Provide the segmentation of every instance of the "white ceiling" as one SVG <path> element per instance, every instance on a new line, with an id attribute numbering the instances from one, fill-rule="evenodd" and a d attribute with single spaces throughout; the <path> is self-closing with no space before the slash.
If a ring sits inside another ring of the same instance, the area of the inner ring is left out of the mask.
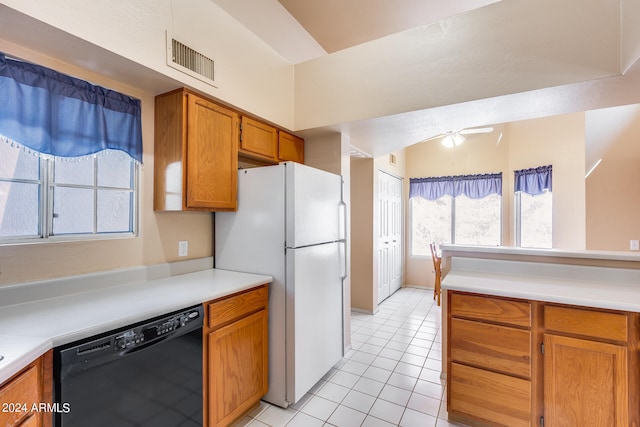
<path id="1" fill-rule="evenodd" d="M 566 0 L 562 2 L 511 0 L 464 0 L 453 2 L 433 0 L 212 0 L 295 66 L 296 76 L 340 61 L 355 64 L 362 52 L 380 49 L 380 54 L 409 65 L 404 72 L 413 79 L 403 86 L 395 82 L 387 93 L 378 93 L 381 99 L 365 99 L 374 92 L 369 86 L 360 102 L 375 104 L 379 108 L 364 111 L 348 90 L 355 84 L 346 77 L 334 76 L 330 86 L 343 79 L 345 98 L 328 98 L 324 104 L 313 95 L 296 101 L 296 112 L 303 111 L 310 117 L 320 116 L 332 108 L 335 116 L 304 123 L 296 131 L 307 137 L 337 130 L 347 135 L 353 145 L 375 156 L 413 144 L 445 131 L 640 102 L 640 67 L 637 61 L 640 54 L 640 10 L 640 0 Z M 426 70 L 420 82 L 415 81 L 414 67 Z M 429 89 L 427 94 L 414 93 L 412 86 Z M 371 86 L 380 85 L 373 75 Z M 296 96 L 305 90 L 296 86 Z"/>

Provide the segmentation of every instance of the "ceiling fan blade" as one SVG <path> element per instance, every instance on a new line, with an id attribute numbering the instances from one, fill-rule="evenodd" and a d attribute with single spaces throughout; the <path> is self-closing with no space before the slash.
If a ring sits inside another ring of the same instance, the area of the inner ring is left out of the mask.
<path id="1" fill-rule="evenodd" d="M 445 136 L 447 134 L 440 134 L 433 136 L 423 140 L 420 142 L 425 142 L 441 138 Z"/>
<path id="2" fill-rule="evenodd" d="M 489 133 L 493 132 L 494 128 L 492 127 L 483 127 L 481 128 L 477 128 L 463 129 L 458 132 L 459 134 L 463 135 L 476 134 Z"/>

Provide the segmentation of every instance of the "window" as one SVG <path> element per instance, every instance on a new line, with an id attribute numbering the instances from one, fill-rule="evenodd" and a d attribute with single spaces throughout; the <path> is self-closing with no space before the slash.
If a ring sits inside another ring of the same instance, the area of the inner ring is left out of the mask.
<path id="1" fill-rule="evenodd" d="M 0 113 L 0 241 L 67 235 L 90 236 L 136 232 L 137 204 L 137 175 L 142 152 L 140 101 L 119 93 L 34 64 L 7 58 L 0 52 L 0 99 L 4 100 Z"/>
<path id="2" fill-rule="evenodd" d="M 434 242 L 438 244 L 445 243 L 488 245 L 501 245 L 502 220 L 501 173 L 496 174 L 472 175 L 449 177 L 419 178 L 410 180 L 411 254 L 415 256 L 430 256 L 429 243 Z"/>
<path id="3" fill-rule="evenodd" d="M 63 235 L 92 235 L 136 232 L 137 191 L 137 163 L 125 153 L 115 150 L 106 150 L 93 155 L 72 159 L 37 155 L 22 148 L 0 141 L 0 240 L 13 239 L 44 238 Z"/>
<path id="4" fill-rule="evenodd" d="M 538 195 L 531 195 L 521 191 L 516 193 L 516 233 L 517 239 L 516 246 L 522 247 L 539 248 L 552 248 L 552 193 L 548 191 Z"/>
<path id="5" fill-rule="evenodd" d="M 540 166 L 542 167 L 514 171 L 515 181 L 515 226 L 516 246 L 535 248 L 552 248 L 552 166 Z"/>
<path id="6" fill-rule="evenodd" d="M 486 245 L 497 246 L 501 244 L 501 213 L 502 199 L 500 195 L 495 194 L 491 194 L 479 199 L 474 199 L 461 195 L 455 198 L 455 219 L 454 238 L 453 242 L 457 244 Z"/>
<path id="7" fill-rule="evenodd" d="M 420 197 L 414 197 L 410 199 L 411 244 L 411 254 L 419 256 L 430 256 L 429 243 L 434 242 L 438 244 L 451 242 L 452 218 L 453 197 L 446 195 L 435 200 L 430 200 Z"/>

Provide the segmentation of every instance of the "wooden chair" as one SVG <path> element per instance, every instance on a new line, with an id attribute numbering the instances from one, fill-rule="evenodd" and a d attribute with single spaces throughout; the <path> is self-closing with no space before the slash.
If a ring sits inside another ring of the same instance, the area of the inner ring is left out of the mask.
<path id="1" fill-rule="evenodd" d="M 434 300 L 437 299 L 437 305 L 440 306 L 441 300 L 441 257 L 437 253 L 437 249 L 435 243 L 430 243 L 430 247 L 431 251 L 434 268 L 435 277 L 434 286 Z"/>

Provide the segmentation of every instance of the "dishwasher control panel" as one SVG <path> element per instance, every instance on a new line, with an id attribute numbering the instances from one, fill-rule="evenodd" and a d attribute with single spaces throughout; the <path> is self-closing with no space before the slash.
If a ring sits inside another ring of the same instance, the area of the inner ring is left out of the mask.
<path id="1" fill-rule="evenodd" d="M 202 313 L 196 308 L 161 319 L 128 330 L 127 330 L 115 336 L 114 341 L 114 350 L 118 351 L 131 349 L 144 344 L 166 336 L 170 335 L 180 329 L 189 326 L 194 322 L 198 323 L 198 326 L 202 324 Z"/>
<path id="2" fill-rule="evenodd" d="M 60 348 L 60 353 L 64 359 L 80 357 L 84 360 L 88 361 L 109 353 L 121 353 L 130 351 L 154 342 L 185 334 L 203 326 L 204 311 L 202 305 L 190 308 L 185 309 L 162 316 L 150 319 L 88 339 L 75 342 Z M 67 347 L 73 347 L 73 351 L 66 350 Z"/>

